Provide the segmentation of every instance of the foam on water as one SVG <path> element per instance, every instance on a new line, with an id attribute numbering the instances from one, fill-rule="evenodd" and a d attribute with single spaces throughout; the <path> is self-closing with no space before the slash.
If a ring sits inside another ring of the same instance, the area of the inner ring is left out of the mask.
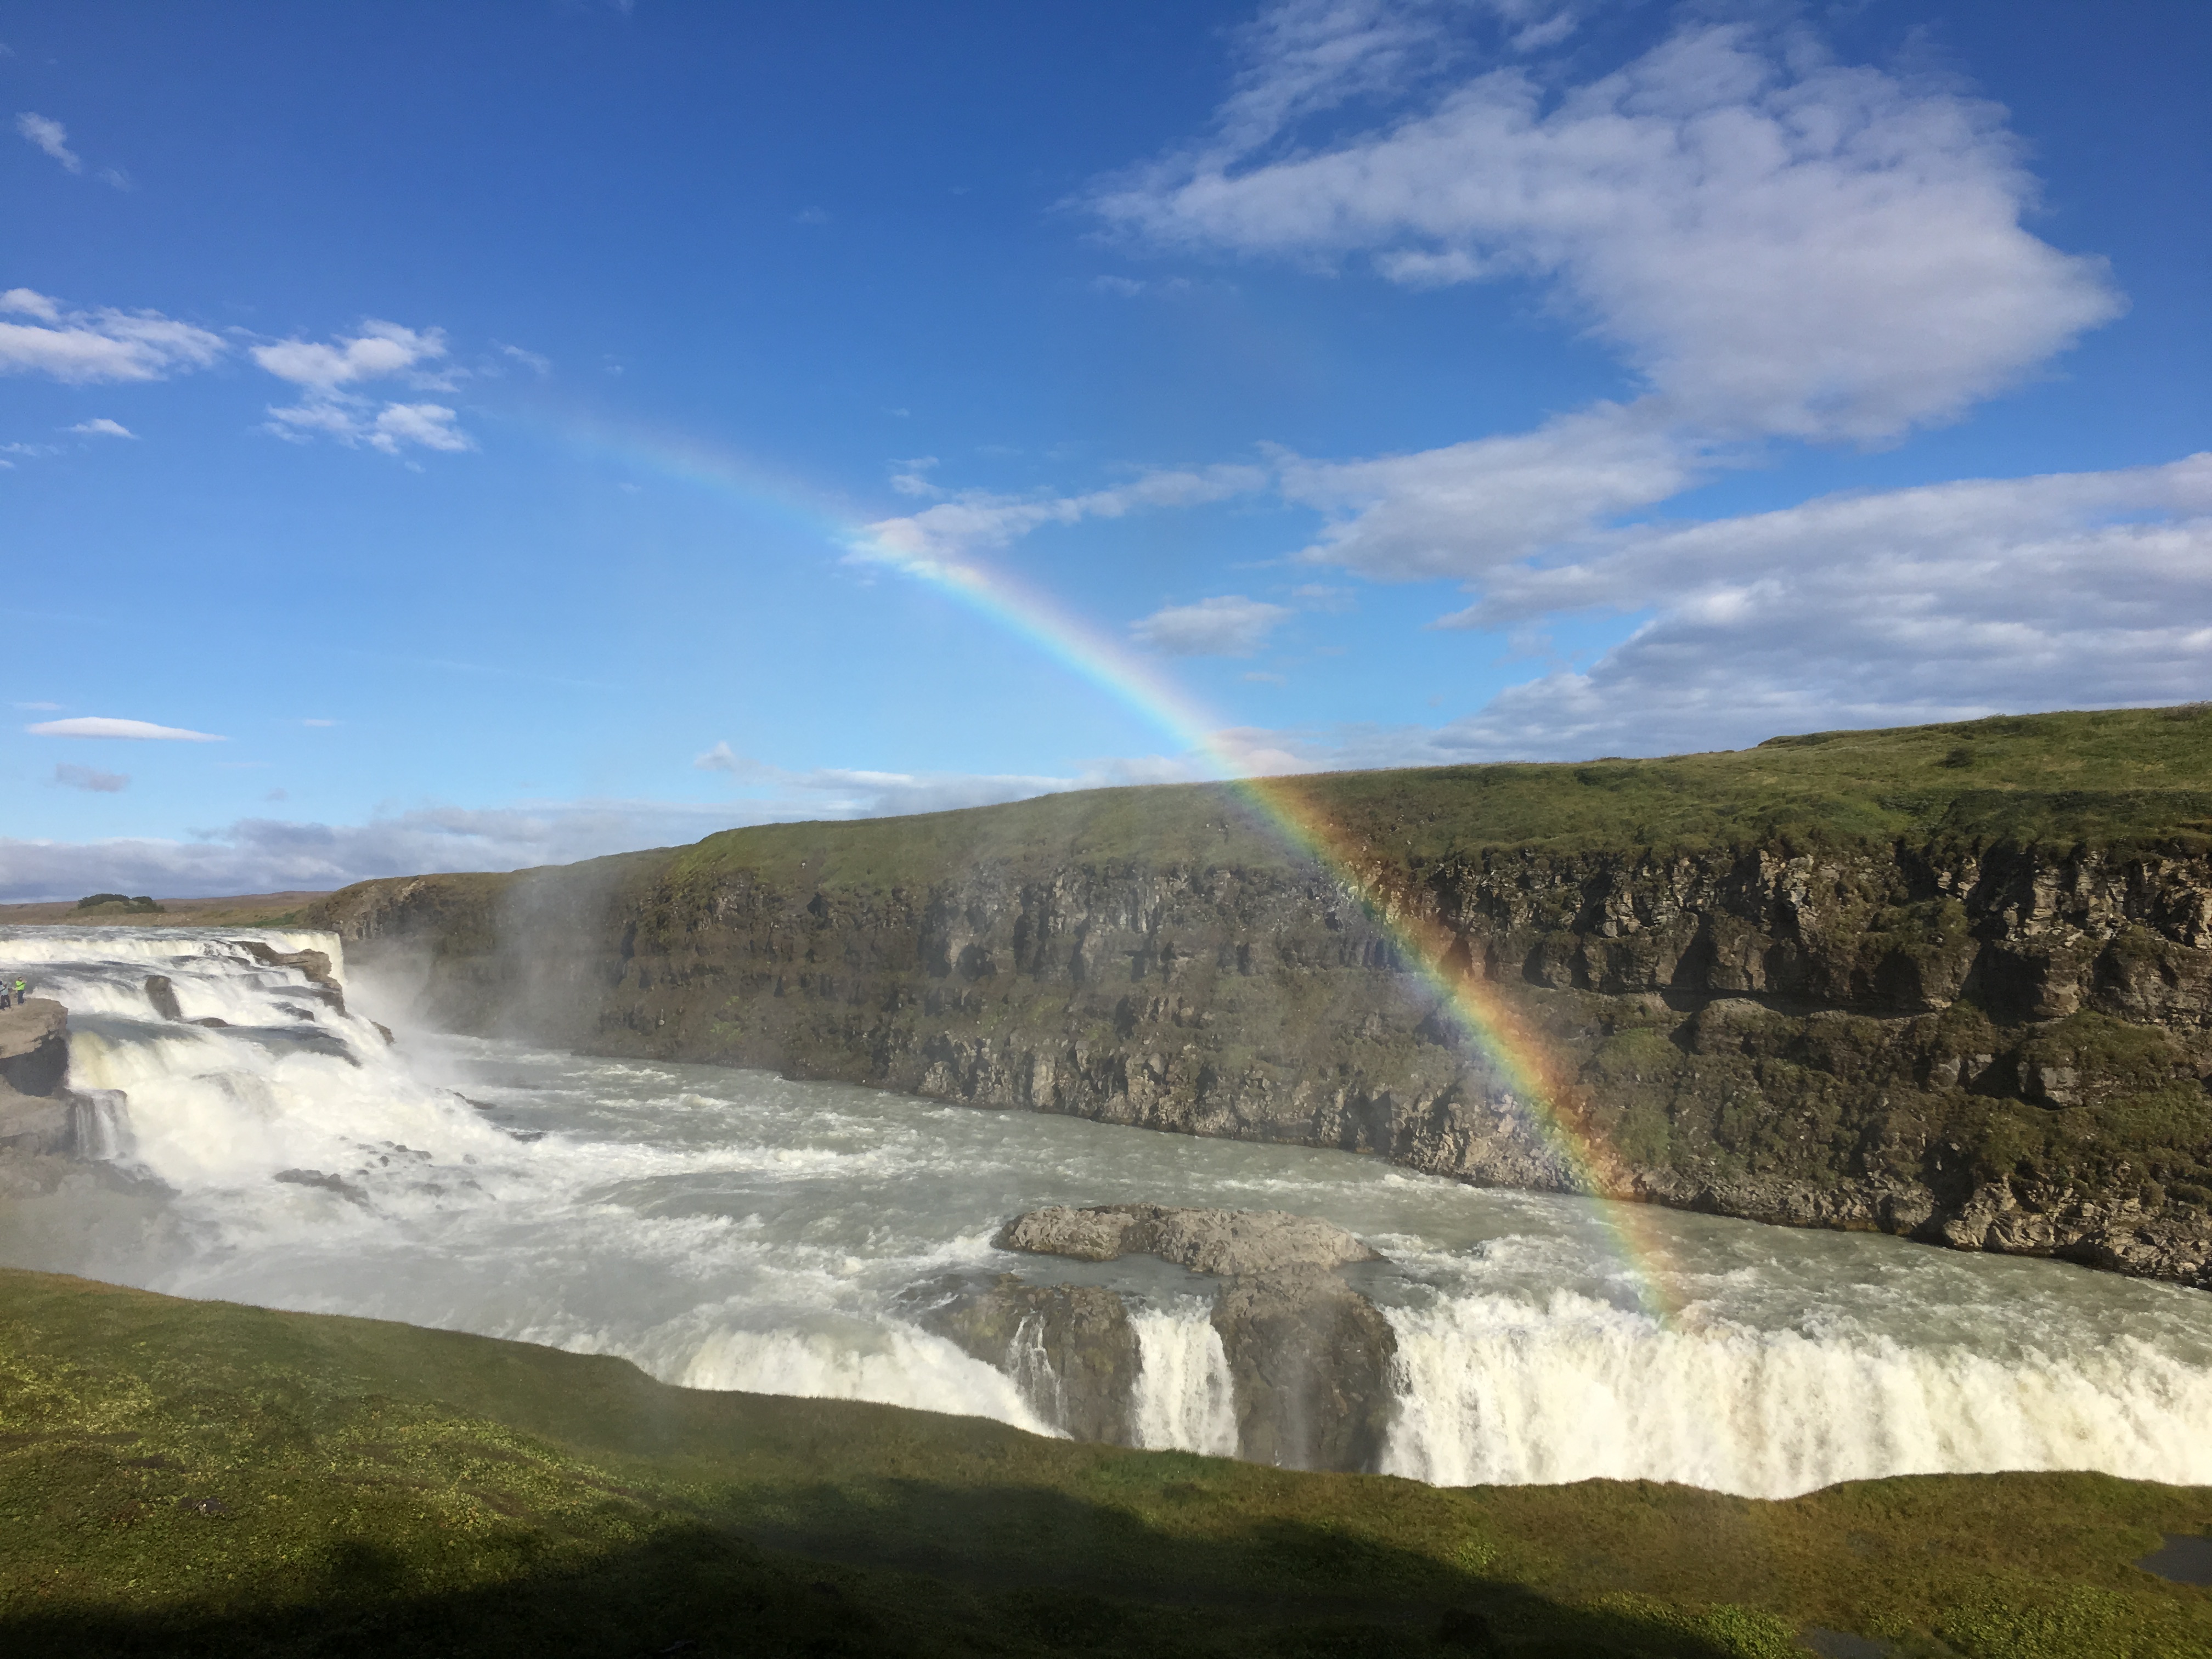
<path id="1" fill-rule="evenodd" d="M 994 1113 L 707 1066 L 595 1059 L 407 1030 L 393 1048 L 364 1018 L 329 1008 L 299 970 L 263 964 L 234 939 L 340 956 L 337 939 L 291 931 L 0 929 L 0 966 L 70 1006 L 73 1086 L 106 1091 L 85 1130 L 96 1154 L 160 1186 L 78 1191 L 0 1208 L 0 1259 L 196 1295 L 386 1317 L 621 1354 L 683 1385 L 848 1398 L 981 1415 L 1048 1432 L 1030 1403 L 1057 1386 L 1038 1343 L 1018 1341 L 1009 1375 L 903 1317 L 916 1285 L 1077 1269 L 995 1250 L 988 1241 L 1006 1216 L 1041 1204 L 1128 1201 L 1290 1209 L 1332 1219 L 1376 1243 L 1392 1260 L 1356 1273 L 1398 1338 L 1386 1470 L 1443 1484 L 1645 1477 L 1764 1496 L 1898 1472 L 2081 1468 L 2174 1481 L 2212 1480 L 2212 1297 L 2047 1262 L 1959 1255 L 1867 1236 L 1800 1232 L 1661 1212 L 1676 1322 L 1649 1319 L 1591 1201 L 1471 1189 L 1346 1154 L 1168 1136 L 1027 1113 Z M 1232 1382 L 1201 1278 L 1139 1259 L 1079 1270 L 1131 1303 L 1140 1365 L 1131 1421 L 1139 1444 L 1223 1454 L 1237 1440 Z M 143 990 L 148 974 L 168 976 L 185 1016 L 229 1021 L 210 1029 L 159 1018 Z"/>

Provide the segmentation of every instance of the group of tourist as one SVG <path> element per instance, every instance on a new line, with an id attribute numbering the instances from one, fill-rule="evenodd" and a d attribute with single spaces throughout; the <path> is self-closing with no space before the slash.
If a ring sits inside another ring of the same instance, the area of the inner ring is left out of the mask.
<path id="1" fill-rule="evenodd" d="M 0 1010 L 21 1005 L 27 1000 L 28 988 L 27 980 L 17 976 L 11 984 L 0 978 Z"/>

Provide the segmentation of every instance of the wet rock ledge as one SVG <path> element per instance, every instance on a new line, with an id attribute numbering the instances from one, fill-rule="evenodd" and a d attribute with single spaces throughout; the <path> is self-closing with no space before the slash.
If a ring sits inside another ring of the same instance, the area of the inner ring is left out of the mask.
<path id="1" fill-rule="evenodd" d="M 1249 1460 L 1304 1469 L 1370 1470 L 1378 1465 L 1394 1408 L 1390 1379 L 1397 1345 L 1391 1327 L 1370 1299 L 1338 1276 L 1340 1267 L 1383 1259 L 1362 1240 L 1326 1221 L 1292 1214 L 1130 1204 L 1079 1208 L 1056 1206 L 1013 1217 L 994 1239 L 1000 1249 L 1096 1262 L 1147 1254 L 1217 1279 L 1210 1319 L 1227 1362 L 1236 1428 L 1235 1455 Z M 923 1317 L 930 1327 L 1016 1381 L 1042 1419 L 1077 1438 L 1139 1444 L 1137 1412 L 1142 1369 L 1140 1345 L 1123 1297 L 1097 1286 L 1031 1284 L 1009 1273 L 988 1287 L 953 1287 Z"/>
<path id="2" fill-rule="evenodd" d="M 69 1047 L 67 1008 L 61 1002 L 35 997 L 0 1012 L 0 1198 L 52 1190 L 69 1173 L 72 1162 L 95 1153 L 97 1100 L 68 1087 Z"/>

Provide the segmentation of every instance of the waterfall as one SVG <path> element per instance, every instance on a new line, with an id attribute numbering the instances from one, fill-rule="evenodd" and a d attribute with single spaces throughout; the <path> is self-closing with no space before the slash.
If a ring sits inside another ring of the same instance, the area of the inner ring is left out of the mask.
<path id="1" fill-rule="evenodd" d="M 1440 1485 L 1648 1478 L 1763 1497 L 1899 1473 L 2068 1468 L 2212 1485 L 2212 1297 L 2063 1265 L 1654 1212 L 1680 1314 L 1660 1323 L 1620 1291 L 1620 1264 L 1589 1200 L 1479 1191 L 1338 1152 L 1163 1135 L 1040 1114 L 992 1113 L 717 1067 L 581 1056 L 408 1030 L 393 1047 L 345 992 L 268 956 L 321 951 L 343 980 L 339 941 L 301 931 L 0 927 L 0 968 L 68 1006 L 76 1146 L 115 1176 L 0 1204 L 0 1258 L 176 1292 L 396 1319 L 621 1355 L 683 1386 L 869 1400 L 1060 1431 L 1069 1405 L 1040 1323 L 1023 1322 L 996 1365 L 916 1323 L 917 1287 L 1044 1282 L 1050 1267 L 991 1244 L 1006 1217 L 1042 1204 L 1147 1200 L 1320 1214 L 1376 1243 L 1387 1258 L 1358 1275 L 1395 1339 L 1379 1469 Z M 1070 1268 L 1120 1297 L 1135 1345 L 1127 1432 L 1141 1446 L 1227 1455 L 1240 1443 L 1235 1378 L 1209 1309 L 1215 1282 L 1146 1258 Z"/>
<path id="2" fill-rule="evenodd" d="M 1220 1336 L 1210 1320 L 1207 1303 L 1187 1297 L 1165 1307 L 1139 1307 L 1131 1311 L 1140 1359 L 1134 1415 L 1137 1443 L 1149 1449 L 1184 1450 L 1215 1455 L 1233 1455 L 1238 1443 L 1231 1376 Z"/>
<path id="3" fill-rule="evenodd" d="M 1399 1408 L 1382 1470 L 1440 1485 L 1554 1483 L 1598 1478 L 1668 1480 L 1753 1496 L 1783 1497 L 1843 1480 L 1908 1474 L 2093 1468 L 2133 1478 L 2196 1484 L 2212 1481 L 2212 1372 L 2139 1339 L 2087 1346 L 2063 1329 L 2026 1333 L 2009 1353 L 1943 1341 L 1907 1344 L 1876 1333 L 1805 1334 L 1721 1322 L 1684 1332 L 1586 1298 L 1558 1296 L 1540 1305 L 1496 1296 L 1447 1297 L 1427 1310 L 1388 1310 L 1399 1344 L 1394 1381 Z"/>

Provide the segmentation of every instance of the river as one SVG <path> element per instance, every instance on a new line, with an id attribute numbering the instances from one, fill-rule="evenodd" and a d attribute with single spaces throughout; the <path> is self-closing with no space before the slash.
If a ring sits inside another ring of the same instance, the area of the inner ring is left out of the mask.
<path id="1" fill-rule="evenodd" d="M 374 983 L 349 983 L 349 1013 L 326 1006 L 299 970 L 259 963 L 235 940 L 341 954 L 332 937 L 246 930 L 0 928 L 0 964 L 70 1008 L 72 1086 L 108 1091 L 98 1152 L 112 1175 L 0 1206 L 0 1261 L 198 1297 L 406 1321 L 628 1357 L 659 1378 L 692 1387 L 855 1398 L 994 1418 L 1043 1432 L 1035 1381 L 992 1368 L 915 1321 L 930 1285 L 1006 1273 L 1114 1287 L 1132 1304 L 1143 1364 L 1130 1413 L 1141 1443 L 1218 1453 L 1236 1444 L 1229 1374 L 1207 1315 L 1212 1281 L 1146 1257 L 1085 1265 L 996 1250 L 990 1239 L 1007 1217 L 1039 1205 L 1127 1202 L 1295 1211 L 1338 1222 L 1385 1255 L 1347 1274 L 1382 1310 L 1398 1340 L 1382 1470 L 1444 1485 L 1644 1477 L 1761 1497 L 1899 1473 L 2067 1468 L 2212 1484 L 2212 1296 L 2052 1263 L 1645 1209 L 1624 1234 L 1603 1202 L 1468 1188 L 1354 1154 L 1173 1136 L 1024 1112 L 992 1111 L 708 1066 L 611 1060 L 406 1028 L 383 1042 Z M 167 975 L 186 1021 L 161 1019 L 143 982 Z"/>

